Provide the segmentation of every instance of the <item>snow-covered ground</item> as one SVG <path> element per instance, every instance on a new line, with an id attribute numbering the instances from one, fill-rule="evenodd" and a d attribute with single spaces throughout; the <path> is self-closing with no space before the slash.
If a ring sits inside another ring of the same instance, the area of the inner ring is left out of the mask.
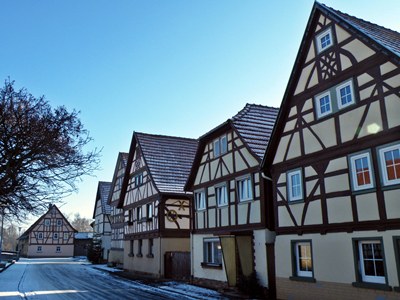
<path id="1" fill-rule="evenodd" d="M 138 281 L 133 281 L 110 275 L 109 271 L 116 270 L 111 268 L 95 266 L 90 264 L 84 259 L 22 259 L 0 274 L 0 300 L 7 299 L 77 299 L 227 299 L 215 291 L 179 282 L 171 281 L 148 285 Z"/>

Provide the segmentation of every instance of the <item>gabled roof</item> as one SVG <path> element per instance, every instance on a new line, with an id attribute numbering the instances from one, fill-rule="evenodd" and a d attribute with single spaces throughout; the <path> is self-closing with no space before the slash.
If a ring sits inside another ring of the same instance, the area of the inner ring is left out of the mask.
<path id="1" fill-rule="evenodd" d="M 136 132 L 135 135 L 140 147 L 142 154 L 154 183 L 160 193 L 185 193 L 183 188 L 189 174 L 197 147 L 197 140 L 193 139 L 178 137 L 166 136 L 140 133 Z"/>
<path id="2" fill-rule="evenodd" d="M 110 205 L 111 205 L 113 193 L 115 186 L 119 169 L 119 168 L 121 162 L 126 169 L 128 158 L 128 153 L 123 152 L 119 152 L 115 168 L 112 182 L 110 188 L 109 197 L 108 195 L 107 204 Z"/>
<path id="3" fill-rule="evenodd" d="M 253 153 L 257 155 L 259 159 L 262 159 L 274 126 L 279 109 L 277 108 L 253 104 L 246 104 L 246 106 L 236 115 L 231 119 L 234 127 Z"/>
<path id="4" fill-rule="evenodd" d="M 189 174 L 197 147 L 198 143 L 196 139 L 150 134 L 135 132 L 134 131 L 130 148 L 129 155 L 118 207 L 122 208 L 128 183 L 132 162 L 137 144 L 140 150 L 150 177 L 159 193 L 168 194 L 176 194 L 187 195 L 183 188 Z"/>
<path id="5" fill-rule="evenodd" d="M 49 208 L 46 213 L 44 213 L 40 218 L 39 216 L 38 220 L 31 225 L 18 239 L 23 239 L 28 238 L 30 233 L 46 216 L 46 215 L 50 213 L 50 212 L 53 208 L 54 207 L 63 218 L 64 220 L 67 224 L 69 226 L 76 232 L 77 232 L 77 230 L 73 228 L 73 227 L 68 220 L 61 212 L 56 205 L 52 204 L 54 205 L 50 205 Z"/>
<path id="6" fill-rule="evenodd" d="M 284 119 L 288 113 L 289 105 L 287 102 L 294 89 L 294 83 L 299 75 L 298 67 L 302 62 L 305 57 L 307 44 L 306 42 L 313 33 L 310 30 L 314 20 L 319 12 L 321 12 L 337 22 L 347 30 L 351 31 L 361 39 L 373 45 L 373 47 L 382 50 L 382 53 L 398 60 L 400 53 L 400 33 L 352 16 L 334 9 L 322 4 L 315 2 L 301 43 L 287 87 L 283 98 L 281 107 L 272 133 L 270 142 L 266 150 L 261 166 L 264 170 L 270 164 L 273 158 L 274 152 L 277 146 L 282 129 L 283 131 Z"/>
<path id="7" fill-rule="evenodd" d="M 99 181 L 98 186 L 96 197 L 95 205 L 94 207 L 93 218 L 95 218 L 96 214 L 97 201 L 101 201 L 101 213 L 105 215 L 107 215 L 111 214 L 111 206 L 107 203 L 110 192 L 111 186 L 111 182 L 109 182 Z"/>
<path id="8" fill-rule="evenodd" d="M 185 189 L 189 190 L 192 185 L 204 151 L 204 148 L 207 143 L 230 129 L 234 129 L 242 139 L 246 146 L 256 159 L 261 162 L 271 135 L 279 109 L 277 108 L 254 104 L 248 104 L 234 116 L 205 134 L 199 138 L 199 145 L 189 178 L 185 186 Z"/>
<path id="9" fill-rule="evenodd" d="M 354 17 L 342 12 L 329 7 L 323 4 L 318 4 L 323 8 L 341 19 L 353 27 L 378 43 L 385 48 L 400 57 L 400 33 L 365 20 Z"/>

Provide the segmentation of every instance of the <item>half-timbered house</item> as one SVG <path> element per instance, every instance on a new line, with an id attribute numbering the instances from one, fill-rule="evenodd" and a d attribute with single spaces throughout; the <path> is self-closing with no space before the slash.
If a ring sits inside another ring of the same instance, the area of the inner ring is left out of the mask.
<path id="1" fill-rule="evenodd" d="M 184 191 L 183 187 L 189 174 L 197 146 L 197 141 L 193 139 L 149 134 L 134 132 L 133 135 L 118 207 L 123 208 L 125 221 L 124 230 L 125 245 L 124 250 L 124 268 L 137 273 L 143 273 L 158 277 L 170 276 L 170 269 L 165 270 L 166 256 L 174 254 L 170 252 L 190 252 L 190 205 L 192 194 Z M 190 264 L 187 264 L 187 272 L 190 276 Z"/>
<path id="2" fill-rule="evenodd" d="M 109 254 L 111 246 L 111 226 L 110 222 L 111 206 L 107 202 L 109 197 L 111 184 L 110 182 L 99 181 L 98 185 L 94 209 L 93 213 L 94 225 L 93 224 L 94 231 L 94 235 L 93 239 L 101 241 L 101 252 L 102 250 L 101 258 L 107 261 L 109 257 Z"/>
<path id="3" fill-rule="evenodd" d="M 111 245 L 109 257 L 108 261 L 117 265 L 123 265 L 124 238 L 124 216 L 123 209 L 117 207 L 118 205 L 121 191 L 122 183 L 127 163 L 128 153 L 119 153 L 110 189 L 109 197 L 107 202 L 111 208 L 110 220 L 111 226 Z"/>
<path id="4" fill-rule="evenodd" d="M 272 137 L 269 143 L 263 163 L 263 171 L 272 179 L 273 187 L 266 200 L 273 199 L 276 221 L 276 270 L 278 299 L 398 299 L 400 295 L 392 290 L 399 291 L 400 249 L 400 33 L 391 30 L 338 11 L 316 2 L 313 7 L 285 94 Z"/>
<path id="5" fill-rule="evenodd" d="M 74 256 L 74 235 L 76 231 L 60 211 L 56 205 L 50 205 L 48 211 L 44 214 L 21 235 L 18 240 L 18 246 L 21 256 L 30 258 L 35 257 L 70 257 Z"/>
<path id="6" fill-rule="evenodd" d="M 277 108 L 251 104 L 247 104 L 238 114 L 228 120 L 199 138 L 199 145 L 193 166 L 185 188 L 194 193 L 193 222 L 191 239 L 192 245 L 192 274 L 195 279 L 208 279 L 227 283 L 231 286 L 235 286 L 242 275 L 249 278 L 256 272 L 260 285 L 269 286 L 267 271 L 268 266 L 267 257 L 270 261 L 269 267 L 273 269 L 273 246 L 274 236 L 272 219 L 269 214 L 273 210 L 266 207 L 264 194 L 265 184 L 259 172 L 259 168 L 278 112 Z"/>

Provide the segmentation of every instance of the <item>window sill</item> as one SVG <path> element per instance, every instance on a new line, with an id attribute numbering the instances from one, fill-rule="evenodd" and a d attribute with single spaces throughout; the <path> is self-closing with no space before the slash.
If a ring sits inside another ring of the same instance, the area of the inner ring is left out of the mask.
<path id="1" fill-rule="evenodd" d="M 388 291 L 392 291 L 392 287 L 386 284 L 373 283 L 361 282 L 354 282 L 353 281 L 352 286 L 359 288 L 362 288 L 379 290 Z"/>
<path id="2" fill-rule="evenodd" d="M 354 195 L 358 195 L 370 193 L 376 192 L 376 187 L 371 187 L 373 188 L 369 188 L 358 190 L 352 189 L 352 194 Z"/>
<path id="3" fill-rule="evenodd" d="M 136 254 L 136 257 L 143 257 L 143 255 L 141 254 Z"/>
<path id="4" fill-rule="evenodd" d="M 134 257 L 134 254 L 133 253 L 129 253 L 128 256 L 129 257 Z"/>
<path id="5" fill-rule="evenodd" d="M 217 269 L 222 269 L 222 264 L 212 264 L 204 262 L 202 262 L 201 265 L 202 268 Z"/>
<path id="6" fill-rule="evenodd" d="M 288 203 L 289 205 L 294 204 L 304 203 L 304 199 L 300 199 L 298 200 L 288 200 Z"/>
<path id="7" fill-rule="evenodd" d="M 147 254 L 146 257 L 149 258 L 154 258 L 154 255 L 152 254 Z"/>
<path id="8" fill-rule="evenodd" d="M 239 198 L 239 204 L 243 204 L 251 202 L 255 199 L 252 198 L 250 199 L 244 199 L 240 200 Z"/>
<path id="9" fill-rule="evenodd" d="M 289 277 L 290 280 L 297 281 L 305 282 L 316 283 L 316 279 L 313 277 L 306 277 L 296 276 L 293 276 Z"/>

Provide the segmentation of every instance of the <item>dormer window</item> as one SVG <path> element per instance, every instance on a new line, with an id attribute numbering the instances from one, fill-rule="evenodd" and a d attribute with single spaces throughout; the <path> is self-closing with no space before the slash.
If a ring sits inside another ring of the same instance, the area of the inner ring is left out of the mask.
<path id="1" fill-rule="evenodd" d="M 226 153 L 227 151 L 227 137 L 228 136 L 224 135 L 214 141 L 214 157 L 217 157 L 222 155 Z"/>
<path id="2" fill-rule="evenodd" d="M 329 28 L 318 35 L 317 36 L 317 45 L 318 53 L 319 53 L 325 50 L 331 46 L 333 45 L 333 40 L 332 35 L 331 28 Z"/>

